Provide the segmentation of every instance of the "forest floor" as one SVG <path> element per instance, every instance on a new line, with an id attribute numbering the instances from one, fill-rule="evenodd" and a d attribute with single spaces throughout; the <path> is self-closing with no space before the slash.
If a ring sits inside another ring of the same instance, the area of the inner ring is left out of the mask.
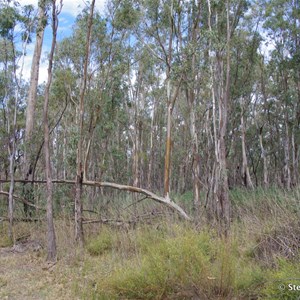
<path id="1" fill-rule="evenodd" d="M 49 299 L 76 299 L 72 287 L 73 281 L 76 277 L 76 273 L 73 268 L 67 266 L 61 261 L 54 265 L 49 265 L 45 263 L 45 257 L 38 251 L 33 251 L 31 250 L 22 252 L 16 251 L 12 248 L 1 248 L 0 253 L 0 299 L 18 299 L 22 300 Z"/>
<path id="2" fill-rule="evenodd" d="M 72 218 L 59 218 L 55 220 L 58 260 L 56 264 L 46 264 L 46 234 L 47 230 L 45 222 L 17 222 L 14 227 L 15 245 L 11 248 L 7 235 L 7 223 L 0 222 L 0 299 L 42 299 L 100 299 L 104 300 L 125 299 L 162 299 L 166 300 L 199 299 L 203 300 L 280 299 L 300 300 L 300 290 L 288 290 L 289 283 L 300 287 L 300 239 L 299 206 L 300 192 L 295 194 L 276 191 L 254 192 L 237 191 L 231 194 L 234 218 L 231 225 L 230 234 L 225 238 L 216 224 L 203 219 L 201 228 L 196 224 L 183 222 L 168 212 L 154 219 L 148 219 L 133 226 L 115 226 L 104 224 L 86 224 L 85 231 L 86 242 L 84 248 L 79 248 L 74 240 L 74 226 Z"/>

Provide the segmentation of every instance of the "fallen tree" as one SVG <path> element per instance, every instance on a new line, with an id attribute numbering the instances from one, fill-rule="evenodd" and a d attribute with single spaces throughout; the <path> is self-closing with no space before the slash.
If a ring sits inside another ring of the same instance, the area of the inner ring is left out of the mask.
<path id="1" fill-rule="evenodd" d="M 186 220 L 192 220 L 181 207 L 169 198 L 165 198 L 158 195 L 152 192 L 142 188 L 126 185 L 113 183 L 109 182 L 103 182 L 84 180 L 81 185 L 96 187 L 111 188 L 119 190 L 126 191 L 134 193 L 139 193 L 145 195 L 146 197 L 164 205 L 176 212 L 182 217 Z M 36 180 L 32 181 L 26 180 L 15 180 L 15 183 L 25 183 L 23 184 L 29 183 L 44 184 L 47 182 L 44 180 Z M 70 184 L 74 185 L 76 183 L 75 180 L 60 180 L 56 179 L 51 181 L 55 184 Z M 0 183 L 3 182 L 9 182 L 9 180 L 4 180 L 0 179 Z"/>

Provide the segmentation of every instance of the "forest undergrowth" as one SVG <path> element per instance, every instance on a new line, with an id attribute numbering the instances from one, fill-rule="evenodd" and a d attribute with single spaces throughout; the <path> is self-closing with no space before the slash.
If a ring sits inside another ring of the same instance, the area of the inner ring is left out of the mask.
<path id="1" fill-rule="evenodd" d="M 154 213 L 146 214 L 144 209 L 136 208 L 135 214 L 147 216 L 132 223 L 121 222 L 121 217 L 110 212 L 109 220 L 114 219 L 118 222 L 108 222 L 104 224 L 92 223 L 85 225 L 86 244 L 84 249 L 78 248 L 73 240 L 73 221 L 66 216 L 58 215 L 55 222 L 58 246 L 58 263 L 49 266 L 44 262 L 46 226 L 43 221 L 30 223 L 20 222 L 15 225 L 16 244 L 33 245 L 24 250 L 11 246 L 5 237 L 7 228 L 5 222 L 0 222 L 0 258 L 1 262 L 0 279 L 0 298 L 7 299 L 299 299 L 300 291 L 290 289 L 300 285 L 300 275 L 299 252 L 300 247 L 299 192 L 284 192 L 277 189 L 265 191 L 258 189 L 251 191 L 237 189 L 231 191 L 232 211 L 233 218 L 229 234 L 225 237 L 220 232 L 217 222 L 213 222 L 203 213 L 197 224 L 182 221 L 168 211 L 158 216 Z M 177 201 L 188 209 L 192 201 L 188 193 L 177 197 Z"/>

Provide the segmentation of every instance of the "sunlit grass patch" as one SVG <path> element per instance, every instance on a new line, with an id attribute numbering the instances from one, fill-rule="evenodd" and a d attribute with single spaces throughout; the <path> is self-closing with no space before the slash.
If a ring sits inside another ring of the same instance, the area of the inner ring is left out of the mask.
<path id="1" fill-rule="evenodd" d="M 276 267 L 272 269 L 269 269 L 265 275 L 267 280 L 262 291 L 263 299 L 281 299 L 290 300 L 299 299 L 300 293 L 300 272 L 299 255 L 296 260 L 292 261 L 287 260 L 282 258 L 278 258 L 276 262 L 277 262 Z"/>
<path id="2" fill-rule="evenodd" d="M 262 273 L 259 267 L 252 264 L 251 258 L 242 257 L 235 240 L 228 240 L 217 236 L 213 231 L 203 230 L 199 232 L 183 225 L 171 224 L 167 226 L 163 226 L 159 229 L 143 227 L 136 230 L 134 238 L 131 242 L 135 241 L 135 252 L 130 256 L 122 255 L 125 259 L 119 260 L 115 264 L 111 257 L 122 256 L 117 254 L 126 249 L 115 249 L 111 252 L 105 251 L 98 261 L 100 270 L 105 265 L 104 261 L 110 261 L 110 271 L 105 275 L 101 272 L 90 280 L 89 291 L 85 290 L 85 295 L 99 299 L 140 299 L 190 299 L 194 297 L 200 297 L 204 295 L 210 299 L 217 297 L 226 298 L 236 295 L 247 295 L 253 293 L 250 288 L 257 287 L 262 278 Z M 115 240 L 115 245 L 119 244 Z"/>

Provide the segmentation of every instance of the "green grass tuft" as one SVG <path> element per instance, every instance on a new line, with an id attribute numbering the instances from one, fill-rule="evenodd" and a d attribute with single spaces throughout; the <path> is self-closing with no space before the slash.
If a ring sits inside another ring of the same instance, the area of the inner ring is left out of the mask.
<path id="1" fill-rule="evenodd" d="M 102 255 L 106 252 L 112 250 L 115 240 L 113 232 L 106 228 L 106 229 L 101 232 L 97 237 L 92 239 L 87 243 L 87 247 L 86 247 L 88 251 L 91 255 L 98 256 Z"/>
<path id="2" fill-rule="evenodd" d="M 100 276 L 94 285 L 93 293 L 89 288 L 89 297 L 97 299 L 138 299 L 190 299 L 194 297 L 200 297 L 204 295 L 210 299 L 214 299 L 218 297 L 228 298 L 238 295 L 253 295 L 252 287 L 257 288 L 262 278 L 262 272 L 259 266 L 254 266 L 251 260 L 241 257 L 236 241 L 227 240 L 205 230 L 199 232 L 186 226 L 172 225 L 157 230 L 144 227 L 140 229 L 135 237 L 136 241 L 135 253 L 130 259 L 126 259 L 119 263 L 107 276 Z"/>

